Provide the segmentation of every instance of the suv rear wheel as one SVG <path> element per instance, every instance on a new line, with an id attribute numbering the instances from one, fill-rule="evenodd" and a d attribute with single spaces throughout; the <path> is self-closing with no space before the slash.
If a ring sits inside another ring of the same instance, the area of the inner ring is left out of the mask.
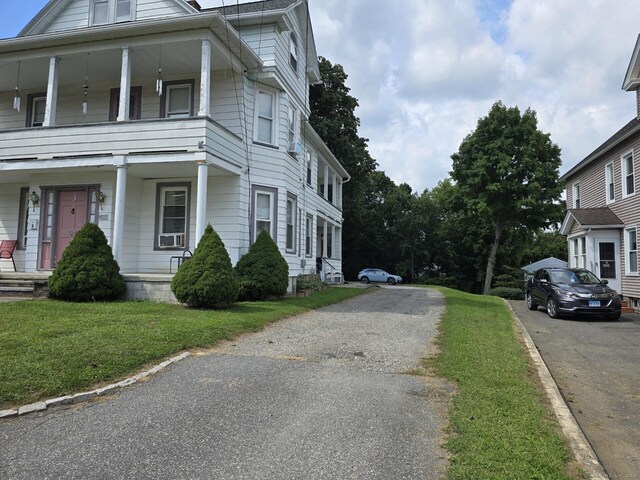
<path id="1" fill-rule="evenodd" d="M 549 297 L 547 301 L 547 312 L 549 317 L 555 319 L 559 318 L 559 315 L 557 309 L 557 305 L 553 297 Z"/>
<path id="2" fill-rule="evenodd" d="M 527 306 L 529 310 L 537 310 L 537 304 L 533 298 L 531 294 L 531 292 L 526 292 L 526 298 Z"/>

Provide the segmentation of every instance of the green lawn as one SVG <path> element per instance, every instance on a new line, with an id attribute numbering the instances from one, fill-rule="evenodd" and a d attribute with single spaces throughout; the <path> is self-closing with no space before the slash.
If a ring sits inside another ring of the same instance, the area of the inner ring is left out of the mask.
<path id="1" fill-rule="evenodd" d="M 264 302 L 246 302 L 234 304 L 229 310 L 193 310 L 180 306 L 146 302 L 89 303 L 81 304 L 47 300 L 0 303 L 0 409 L 87 390 L 94 385 L 123 378 L 149 364 L 186 349 L 209 346 L 223 339 L 229 339 L 244 332 L 255 331 L 276 320 L 353 297 L 366 291 L 361 289 L 333 288 L 317 292 L 311 296 Z"/>
<path id="2" fill-rule="evenodd" d="M 535 376 L 523 347 L 519 342 L 511 315 L 501 299 L 495 297 L 472 295 L 445 288 L 438 288 L 447 296 L 447 309 L 440 326 L 440 352 L 437 357 L 426 361 L 440 375 L 454 382 L 458 386 L 450 412 L 449 437 L 446 446 L 451 455 L 447 479 L 503 479 L 507 480 L 528 479 L 560 479 L 583 478 L 567 472 L 574 470 L 565 440 L 558 434 L 554 416 L 543 406 L 544 398 L 532 380 Z"/>

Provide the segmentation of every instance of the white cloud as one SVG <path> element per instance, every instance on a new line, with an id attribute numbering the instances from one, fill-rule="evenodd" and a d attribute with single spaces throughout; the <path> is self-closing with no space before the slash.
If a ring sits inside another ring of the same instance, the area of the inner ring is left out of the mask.
<path id="1" fill-rule="evenodd" d="M 310 0 L 318 53 L 343 66 L 349 77 L 347 83 L 360 104 L 357 114 L 361 119 L 360 135 L 369 138 L 370 153 L 394 181 L 408 183 L 417 190 L 434 186 L 447 175 L 450 168 L 450 156 L 495 101 L 536 110 L 540 126 L 563 150 L 563 172 L 575 164 L 630 120 L 636 112 L 633 94 L 619 90 L 638 33 L 637 20 L 640 16 L 640 3 L 633 0 L 585 0 L 541 1 L 519 0 L 496 2 L 461 0 L 446 2 L 438 0 L 350 0 L 346 2 Z M 503 5 L 503 11 L 489 11 L 497 5 Z"/>

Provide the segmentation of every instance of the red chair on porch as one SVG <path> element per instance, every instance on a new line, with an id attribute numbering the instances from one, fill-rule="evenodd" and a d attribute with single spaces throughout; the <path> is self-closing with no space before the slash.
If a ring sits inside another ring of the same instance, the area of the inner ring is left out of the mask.
<path id="1" fill-rule="evenodd" d="M 13 254 L 15 250 L 17 242 L 16 240 L 2 240 L 0 243 L 0 259 L 11 259 L 13 264 L 14 272 L 17 271 Z"/>

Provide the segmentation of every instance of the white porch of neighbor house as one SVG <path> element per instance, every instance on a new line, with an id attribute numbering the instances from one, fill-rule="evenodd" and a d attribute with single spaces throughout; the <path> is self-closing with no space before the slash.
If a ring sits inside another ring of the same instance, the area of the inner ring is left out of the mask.
<path id="1" fill-rule="evenodd" d="M 569 245 L 569 265 L 573 268 L 586 268 L 602 279 L 608 281 L 610 287 L 618 292 L 622 292 L 621 235 L 621 229 L 610 229 L 594 230 L 590 229 L 577 232 L 568 237 Z"/>

